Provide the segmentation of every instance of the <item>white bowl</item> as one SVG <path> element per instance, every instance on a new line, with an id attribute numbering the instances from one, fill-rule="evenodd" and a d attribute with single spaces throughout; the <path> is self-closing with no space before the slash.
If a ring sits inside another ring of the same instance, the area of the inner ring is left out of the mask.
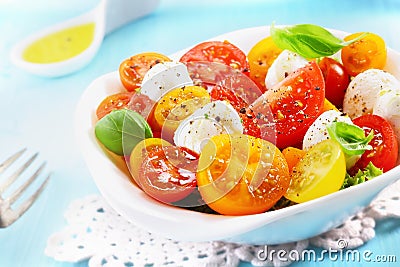
<path id="1" fill-rule="evenodd" d="M 206 214 L 166 205 L 158 202 L 149 197 L 131 182 L 124 161 L 105 152 L 96 139 L 94 133 L 94 125 L 96 121 L 95 111 L 99 103 L 108 95 L 123 90 L 119 77 L 118 72 L 113 72 L 97 78 L 87 89 L 82 96 L 77 108 L 75 125 L 78 142 L 88 167 L 99 190 L 106 200 L 117 212 L 130 221 L 147 230 L 175 240 L 198 241 L 222 240 L 232 242 L 248 244 L 276 244 L 301 240 L 320 234 L 341 224 L 346 219 L 364 207 L 384 188 L 400 178 L 399 171 L 399 166 L 368 182 L 307 202 L 278 210 L 255 215 L 239 216 L 227 216 Z M 242 49 L 246 52 L 257 42 L 269 34 L 269 27 L 257 27 L 231 32 L 211 39 L 214 40 L 228 40 Z M 400 79 L 400 54 L 388 48 L 388 60 L 386 69 Z M 170 56 L 177 60 L 185 51 L 180 51 Z M 336 36 L 343 37 L 347 33 L 331 30 Z"/>

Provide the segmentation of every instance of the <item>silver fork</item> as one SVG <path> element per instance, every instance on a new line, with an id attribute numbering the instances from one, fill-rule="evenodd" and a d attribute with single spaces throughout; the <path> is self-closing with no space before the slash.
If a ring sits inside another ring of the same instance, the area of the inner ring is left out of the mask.
<path id="1" fill-rule="evenodd" d="M 48 182 L 51 174 L 48 174 L 47 176 L 33 194 L 15 209 L 12 206 L 28 188 L 40 175 L 45 168 L 46 162 L 42 163 L 38 169 L 25 181 L 14 191 L 7 197 L 3 199 L 3 194 L 23 173 L 34 161 L 38 157 L 38 152 L 32 156 L 23 164 L 19 167 L 8 177 L 0 185 L 0 228 L 4 228 L 12 224 L 26 212 L 39 196 L 44 189 Z M 25 148 L 10 157 L 0 164 L 0 175 L 2 175 L 8 167 L 9 167 L 21 157 L 26 150 Z"/>

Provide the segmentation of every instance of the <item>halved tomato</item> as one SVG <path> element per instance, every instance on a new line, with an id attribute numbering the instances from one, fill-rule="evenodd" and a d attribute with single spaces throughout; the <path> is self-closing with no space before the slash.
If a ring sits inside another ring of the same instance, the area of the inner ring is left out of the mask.
<path id="1" fill-rule="evenodd" d="M 120 92 L 122 93 L 117 93 L 106 97 L 99 105 L 96 111 L 97 118 L 100 120 L 103 117 L 111 112 L 111 111 L 128 107 L 128 105 L 131 100 L 132 96 L 135 92 Z"/>
<path id="2" fill-rule="evenodd" d="M 298 162 L 293 168 L 291 172 L 292 181 L 285 195 L 286 198 L 297 203 L 302 203 L 338 191 L 341 187 L 344 181 L 346 173 L 346 165 L 344 153 L 339 144 L 335 141 L 329 139 L 321 142 L 312 147 Z"/>
<path id="3" fill-rule="evenodd" d="M 372 146 L 372 150 L 367 150 L 356 163 L 354 167 L 349 171 L 354 175 L 359 169 L 363 170 L 371 161 L 377 168 L 381 168 L 385 172 L 395 167 L 398 157 L 398 144 L 394 130 L 388 121 L 377 115 L 367 114 L 354 119 L 352 123 L 364 129 L 366 136 L 372 131 L 374 132 L 374 138 L 368 143 Z"/>
<path id="4" fill-rule="evenodd" d="M 214 136 L 205 144 L 200 155 L 197 176 L 198 189 L 204 201 L 214 210 L 221 214 L 228 215 L 239 215 L 254 214 L 264 212 L 271 208 L 285 193 L 289 185 L 290 180 L 287 162 L 281 152 L 271 143 L 267 141 L 247 135 L 233 135 L 223 134 Z"/>
<path id="5" fill-rule="evenodd" d="M 274 139 L 266 134 L 273 134 L 274 131 L 263 130 L 263 126 L 271 128 L 275 127 L 277 146 L 282 149 L 289 146 L 296 146 L 301 143 L 304 136 L 308 128 L 323 111 L 325 96 L 325 87 L 324 78 L 321 71 L 316 62 L 313 61 L 308 63 L 305 67 L 301 68 L 290 74 L 284 80 L 268 90 L 252 104 L 250 108 L 258 118 L 258 122 L 262 128 L 262 138 L 268 140 Z"/>
<path id="6" fill-rule="evenodd" d="M 120 65 L 119 69 L 119 73 L 120 79 L 124 87 L 129 91 L 134 91 L 140 87 L 145 74 L 151 67 L 158 63 L 168 61 L 172 61 L 166 56 L 158 53 L 152 52 L 147 52 L 143 53 L 137 54 L 129 58 L 124 60 Z"/>
<path id="7" fill-rule="evenodd" d="M 210 95 L 205 88 L 198 86 L 186 86 L 184 87 L 174 89 L 165 94 L 158 102 L 154 110 L 154 117 L 157 124 L 157 128 L 161 129 L 162 137 L 167 140 L 172 141 L 173 135 L 182 120 L 183 120 L 193 113 L 194 111 L 210 102 Z"/>
<path id="8" fill-rule="evenodd" d="M 368 33 L 365 37 L 341 49 L 341 58 L 344 66 L 346 70 L 350 75 L 355 76 L 360 73 L 368 69 L 374 68 L 377 69 L 383 69 L 386 64 L 387 56 L 387 51 L 385 41 L 379 36 L 373 33 Z M 347 41 L 354 39 L 360 36 L 363 32 L 355 33 L 345 37 L 344 40 Z"/>
<path id="9" fill-rule="evenodd" d="M 168 146 L 173 146 L 170 143 L 160 138 L 146 138 L 137 144 L 132 151 L 129 157 L 125 159 L 128 164 L 129 161 L 128 167 L 129 170 L 131 175 L 136 183 L 140 186 L 139 177 L 139 173 L 141 164 L 143 159 L 148 153 L 154 149 L 162 148 Z"/>
<path id="10" fill-rule="evenodd" d="M 271 35 L 261 40 L 252 47 L 248 54 L 248 58 L 250 71 L 250 78 L 252 79 L 263 88 L 265 89 L 265 81 L 266 75 L 269 69 L 273 62 L 279 55 L 283 50 L 277 47 L 273 41 Z"/>
<path id="11" fill-rule="evenodd" d="M 192 62 L 196 61 L 217 62 L 222 63 L 231 67 L 239 70 L 244 73 L 249 73 L 249 67 L 246 56 L 243 51 L 236 46 L 227 41 L 206 41 L 208 42 L 203 42 L 195 46 L 188 51 L 180 58 L 179 62 Z"/>
<path id="12" fill-rule="evenodd" d="M 144 192 L 161 202 L 170 203 L 182 200 L 194 191 L 197 184 L 196 177 L 196 173 L 199 155 L 196 153 L 186 148 L 173 146 L 155 146 L 145 154 L 140 167 L 138 181 Z"/>

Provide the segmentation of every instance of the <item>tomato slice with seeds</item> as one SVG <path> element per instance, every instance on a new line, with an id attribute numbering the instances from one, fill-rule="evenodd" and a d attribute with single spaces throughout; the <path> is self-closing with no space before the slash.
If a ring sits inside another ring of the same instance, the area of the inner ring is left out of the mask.
<path id="1" fill-rule="evenodd" d="M 129 58 L 122 61 L 119 67 L 119 73 L 120 79 L 124 87 L 129 91 L 133 91 L 140 88 L 144 76 L 149 69 L 153 66 L 158 63 L 168 61 L 172 61 L 166 56 L 158 53 L 152 52 L 147 52 L 143 53 L 137 54 Z"/>
<path id="2" fill-rule="evenodd" d="M 285 193 L 289 186 L 290 182 L 289 172 L 287 163 L 283 155 L 274 145 L 267 141 L 247 135 L 235 135 L 221 134 L 210 138 L 201 151 L 198 168 L 197 179 L 199 191 L 204 201 L 214 210 L 221 214 L 228 215 L 241 215 L 254 214 L 264 212 L 271 208 Z"/>
<path id="3" fill-rule="evenodd" d="M 265 89 L 265 81 L 266 75 L 269 69 L 273 62 L 279 55 L 283 50 L 276 46 L 271 36 L 270 36 L 261 40 L 252 47 L 248 54 L 248 58 L 250 71 L 250 78 L 260 85 L 261 88 Z"/>
<path id="4" fill-rule="evenodd" d="M 111 112 L 111 111 L 120 109 L 128 107 L 129 103 L 130 102 L 132 97 L 135 92 L 120 92 L 122 93 L 117 93 L 106 97 L 99 105 L 96 111 L 97 118 L 100 120 L 103 117 Z"/>
<path id="5" fill-rule="evenodd" d="M 262 96 L 255 101 L 250 107 L 259 119 L 258 122 L 262 127 L 270 125 L 275 127 L 277 146 L 282 149 L 289 146 L 297 146 L 302 140 L 308 128 L 323 111 L 325 95 L 325 87 L 324 78 L 321 71 L 316 62 L 312 61 L 305 66 L 290 74 L 284 80 L 265 92 Z M 269 140 L 272 137 L 264 134 L 273 134 L 275 131 L 267 131 L 262 129 L 263 139 Z M 274 118 L 272 124 L 270 118 Z"/>
<path id="6" fill-rule="evenodd" d="M 376 167 L 383 169 L 383 173 L 395 167 L 398 157 L 398 144 L 394 130 L 388 121 L 378 115 L 368 114 L 354 119 L 352 123 L 364 129 L 365 134 L 368 135 L 372 131 L 374 131 L 374 138 L 368 143 L 372 146 L 372 150 L 367 150 L 356 163 L 354 167 L 350 170 L 351 174 L 355 174 L 359 169 L 363 170 L 371 161 Z"/>
<path id="7" fill-rule="evenodd" d="M 154 146 L 149 150 L 148 150 L 143 159 L 140 168 L 138 182 L 143 190 L 152 197 L 164 203 L 172 203 L 183 199 L 193 192 L 197 185 L 196 176 L 199 155 L 196 153 L 184 147 L 170 146 Z"/>
<path id="8" fill-rule="evenodd" d="M 343 47 L 341 54 L 341 58 L 344 66 L 347 71 L 350 75 L 355 76 L 360 73 L 368 69 L 382 69 L 385 67 L 387 58 L 387 51 L 385 41 L 379 36 L 373 33 L 368 33 L 365 37 L 347 46 Z M 356 38 L 364 33 L 360 32 L 359 33 L 355 33 L 345 37 L 343 41 L 348 41 Z"/>
<path id="9" fill-rule="evenodd" d="M 195 46 L 184 54 L 179 61 L 182 62 L 192 62 L 196 61 L 217 62 L 222 63 L 240 71 L 247 74 L 249 71 L 249 66 L 246 55 L 243 51 L 234 45 L 227 41 L 208 41 L 199 44 Z"/>

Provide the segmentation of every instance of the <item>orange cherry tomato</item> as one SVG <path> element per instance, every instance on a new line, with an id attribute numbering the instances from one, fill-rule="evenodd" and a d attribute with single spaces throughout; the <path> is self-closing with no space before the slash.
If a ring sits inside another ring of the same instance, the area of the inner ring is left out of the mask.
<path id="1" fill-rule="evenodd" d="M 153 66 L 158 63 L 169 61 L 172 61 L 166 56 L 158 53 L 152 52 L 144 52 L 146 53 L 141 53 L 124 60 L 120 65 L 119 70 L 120 79 L 124 87 L 129 91 L 133 91 L 141 86 L 142 81 L 147 71 Z"/>
<path id="2" fill-rule="evenodd" d="M 122 93 L 117 93 L 106 97 L 99 105 L 96 111 L 97 118 L 100 120 L 103 117 L 111 112 L 111 111 L 128 107 L 128 105 L 131 99 L 134 92 L 120 92 Z"/>
<path id="3" fill-rule="evenodd" d="M 210 102 L 210 95 L 207 90 L 199 86 L 186 86 L 174 89 L 165 94 L 157 103 L 154 109 L 154 117 L 157 125 L 156 129 L 161 129 L 162 137 L 167 140 L 172 141 L 173 135 L 182 120 L 186 118 L 190 115 L 197 109 L 205 105 Z"/>
<path id="4" fill-rule="evenodd" d="M 251 49 L 248 54 L 248 58 L 250 71 L 250 78 L 253 80 L 263 88 L 265 88 L 265 80 L 268 70 L 274 61 L 283 50 L 277 47 L 270 36 L 263 39 L 254 45 Z"/>
<path id="5" fill-rule="evenodd" d="M 386 45 L 383 39 L 379 36 L 373 33 L 368 33 L 365 37 L 343 48 L 341 52 L 341 58 L 344 66 L 346 70 L 350 75 L 355 76 L 360 73 L 368 69 L 374 68 L 377 69 L 382 69 L 386 66 L 387 52 Z M 364 33 L 354 33 L 344 38 L 345 41 L 349 41 L 357 37 Z"/>
<path id="6" fill-rule="evenodd" d="M 286 192 L 290 183 L 290 177 L 287 163 L 281 152 L 271 143 L 262 139 L 243 134 L 239 135 L 233 135 L 223 134 L 214 136 L 205 144 L 200 155 L 197 176 L 197 183 L 200 194 L 207 205 L 218 213 L 226 215 L 243 215 L 261 213 L 266 211 L 272 207 Z"/>

